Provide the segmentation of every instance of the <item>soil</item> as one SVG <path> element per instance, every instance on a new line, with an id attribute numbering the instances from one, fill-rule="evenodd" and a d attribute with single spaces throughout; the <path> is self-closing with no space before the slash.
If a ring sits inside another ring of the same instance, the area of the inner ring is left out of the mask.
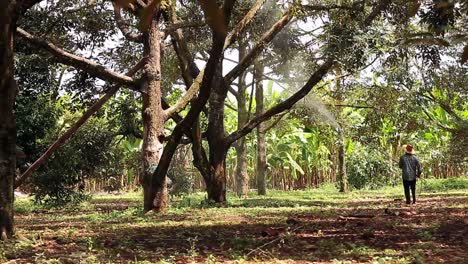
<path id="1" fill-rule="evenodd" d="M 195 209 L 158 215 L 159 214 L 142 215 L 131 201 L 113 201 L 96 203 L 90 210 L 39 210 L 16 215 L 17 239 L 4 244 L 3 262 L 8 263 L 48 263 L 52 260 L 62 263 L 136 263 L 140 261 L 170 263 L 270 263 L 468 263 L 468 195 L 430 196 L 420 199 L 416 205 L 406 206 L 400 200 L 386 199 L 368 199 L 329 204 L 322 203 L 283 210 L 265 210 L 256 213 L 236 208 L 221 208 Z"/>

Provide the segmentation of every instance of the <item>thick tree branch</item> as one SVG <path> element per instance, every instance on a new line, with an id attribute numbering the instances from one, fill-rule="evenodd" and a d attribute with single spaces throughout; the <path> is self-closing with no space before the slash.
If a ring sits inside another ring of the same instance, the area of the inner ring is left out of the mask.
<path id="1" fill-rule="evenodd" d="M 420 46 L 418 45 L 425 46 L 431 46 L 433 45 L 447 47 L 451 46 L 449 42 L 442 38 L 436 37 L 420 37 L 418 38 L 414 38 L 404 39 L 404 43 L 402 44 L 409 46 Z"/>
<path id="2" fill-rule="evenodd" d="M 91 75 L 99 78 L 105 81 L 112 82 L 122 85 L 131 86 L 135 85 L 134 81 L 131 77 L 117 73 L 95 62 L 90 60 L 67 52 L 59 48 L 53 44 L 47 41 L 41 39 L 30 34 L 24 30 L 18 27 L 16 32 L 25 39 L 32 44 L 45 50 L 52 54 L 56 59 L 58 61 L 62 63 L 76 68 L 84 71 Z"/>
<path id="3" fill-rule="evenodd" d="M 170 35 L 175 31 L 179 29 L 195 27 L 201 27 L 206 25 L 206 23 L 204 22 L 188 21 L 186 22 L 180 22 L 174 23 L 174 22 L 166 26 L 166 27 L 164 30 L 164 38 L 169 35 Z"/>
<path id="4" fill-rule="evenodd" d="M 192 152 L 194 159 L 194 164 L 196 168 L 200 171 L 205 180 L 210 180 L 206 177 L 211 174 L 211 168 L 205 149 L 203 148 L 202 141 L 202 137 L 199 118 L 198 120 L 197 118 L 193 127 L 192 132 L 192 136 L 193 140 L 192 145 Z"/>
<path id="5" fill-rule="evenodd" d="M 453 44 L 457 44 L 462 43 L 468 41 L 468 34 L 459 33 L 455 34 L 447 34 L 442 37 L 435 36 L 434 33 L 428 32 L 415 32 L 417 33 L 412 33 L 404 35 L 399 41 L 406 45 L 410 46 L 425 45 L 429 46 L 433 45 L 447 47 Z"/>
<path id="6" fill-rule="evenodd" d="M 291 9 L 288 9 L 282 17 L 265 33 L 263 35 L 260 40 L 252 49 L 241 61 L 241 62 L 232 69 L 224 78 L 225 83 L 228 85 L 244 71 L 251 65 L 254 60 L 264 49 L 267 43 L 268 43 L 285 27 L 292 17 L 291 13 Z"/>
<path id="7" fill-rule="evenodd" d="M 197 93 L 199 91 L 204 74 L 204 69 L 197 77 L 193 82 L 192 84 L 185 94 L 179 99 L 177 103 L 172 106 L 164 111 L 164 115 L 167 116 L 171 116 L 175 113 L 177 113 L 184 109 L 185 107 L 190 101 Z"/>
<path id="8" fill-rule="evenodd" d="M 203 77 L 204 69 L 201 73 L 196 66 L 184 40 L 181 30 L 177 30 L 172 34 L 178 45 L 174 44 L 181 66 L 185 83 L 190 84 L 188 91 L 184 95 L 174 106 L 164 112 L 168 115 L 181 111 L 197 93 L 200 88 L 200 84 Z M 258 11 L 264 1 L 258 0 L 241 21 L 227 37 L 224 42 L 223 51 L 233 43 L 238 38 L 239 34 L 245 30 L 246 26 L 252 21 L 253 17 Z M 171 15 L 173 24 L 177 22 L 175 13 L 173 10 Z M 198 71 L 195 81 L 192 81 L 193 75 L 191 74 L 195 72 Z M 229 90 L 230 85 L 224 84 Z M 235 90 L 230 89 L 235 93 Z M 189 78 L 189 71 L 191 75 Z"/>
<path id="9" fill-rule="evenodd" d="M 226 38 L 224 46 L 224 49 L 226 49 L 233 44 L 245 29 L 250 22 L 251 22 L 265 1 L 266 0 L 257 0 L 251 8 L 243 18 L 239 21 L 234 29 L 230 32 Z"/>
<path id="10" fill-rule="evenodd" d="M 50 146 L 43 155 L 39 158 L 17 179 L 15 183 L 15 188 L 19 187 L 28 178 L 42 165 L 51 157 L 54 152 L 67 142 L 68 139 L 73 136 L 80 127 L 95 113 L 120 89 L 120 85 L 115 85 L 107 91 L 105 95 L 98 100 L 91 108 L 86 111 L 76 123 L 72 126 Z M 133 75 L 146 64 L 146 59 L 143 59 L 125 74 L 128 76 L 132 76 Z"/>
<path id="11" fill-rule="evenodd" d="M 137 43 L 142 43 L 143 41 L 143 34 L 141 33 L 137 33 L 133 32 L 129 29 L 128 25 L 123 19 L 121 15 L 121 7 L 119 6 L 114 2 L 113 3 L 114 17 L 116 21 L 116 23 L 118 27 L 126 39 Z"/>
<path id="12" fill-rule="evenodd" d="M 176 113 L 173 114 L 167 117 L 171 119 L 172 119 L 177 123 L 181 121 L 182 121 L 183 118 L 179 115 Z M 169 109 L 170 107 L 170 105 L 163 99 L 162 98 L 161 102 L 163 110 Z"/>
<path id="13" fill-rule="evenodd" d="M 248 85 L 248 86 L 250 85 L 251 87 L 251 89 L 249 99 L 249 107 L 247 113 L 248 111 L 247 120 L 247 121 L 250 120 L 250 116 L 251 114 L 253 101 L 254 95 L 255 86 L 255 82 L 253 81 L 252 83 Z"/>

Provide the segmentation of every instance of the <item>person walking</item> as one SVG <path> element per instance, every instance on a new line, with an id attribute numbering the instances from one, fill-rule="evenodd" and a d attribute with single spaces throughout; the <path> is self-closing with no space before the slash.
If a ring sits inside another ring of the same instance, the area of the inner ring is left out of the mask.
<path id="1" fill-rule="evenodd" d="M 399 162 L 399 166 L 402 170 L 402 176 L 405 196 L 406 200 L 406 204 L 411 204 L 410 189 L 412 196 L 413 200 L 412 201 L 414 205 L 416 202 L 416 182 L 417 178 L 419 178 L 422 173 L 421 164 L 418 158 L 416 157 L 414 147 L 410 144 L 408 144 L 403 146 L 405 150 L 405 155 L 401 156 Z"/>

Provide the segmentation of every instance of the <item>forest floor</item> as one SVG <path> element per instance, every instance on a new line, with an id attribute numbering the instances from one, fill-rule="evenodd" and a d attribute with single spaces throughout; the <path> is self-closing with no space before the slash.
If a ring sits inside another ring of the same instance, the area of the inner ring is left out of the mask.
<path id="1" fill-rule="evenodd" d="M 467 263 L 468 259 L 468 189 L 422 193 L 416 205 L 406 206 L 402 199 L 402 188 L 393 187 L 388 190 L 376 191 L 364 191 L 341 194 L 330 188 L 305 191 L 271 192 L 265 197 L 254 195 L 243 200 L 231 196 L 228 207 L 210 207 L 202 202 L 203 194 L 174 199 L 170 210 L 163 214 L 142 214 L 141 199 L 138 194 L 95 196 L 91 201 L 74 208 L 66 209 L 47 209 L 33 205 L 30 199 L 22 198 L 16 202 L 16 239 L 0 243 L 0 263 Z"/>

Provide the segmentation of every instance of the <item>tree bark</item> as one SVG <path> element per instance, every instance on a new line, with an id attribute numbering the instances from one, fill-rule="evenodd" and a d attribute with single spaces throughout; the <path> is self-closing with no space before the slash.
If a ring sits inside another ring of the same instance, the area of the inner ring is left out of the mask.
<path id="1" fill-rule="evenodd" d="M 226 201 L 226 166 L 225 161 L 226 157 L 225 155 L 226 153 L 224 145 L 214 146 L 214 148 L 212 151 L 210 147 L 210 153 L 215 155 L 211 161 L 211 165 L 213 169 L 213 172 L 207 183 L 208 200 L 213 201 L 220 204 L 224 204 Z"/>
<path id="2" fill-rule="evenodd" d="M 257 191 L 259 195 L 266 195 L 266 171 L 267 167 L 266 158 L 266 138 L 265 134 L 266 132 L 264 123 L 260 123 L 257 127 L 257 155 L 256 174 L 257 180 Z M 256 99 L 256 116 L 258 117 L 262 115 L 264 111 L 264 90 L 262 77 L 263 75 L 263 67 L 257 63 L 254 67 L 254 80 L 256 83 L 256 91 L 255 95 Z"/>
<path id="3" fill-rule="evenodd" d="M 345 152 L 345 140 L 343 128 L 340 124 L 338 130 L 338 140 L 337 144 L 338 152 L 338 173 L 337 177 L 339 184 L 340 188 L 340 192 L 348 192 L 348 181 L 346 169 Z M 343 88 L 341 84 L 341 79 L 337 78 L 335 83 L 336 85 L 336 100 L 338 104 L 342 104 L 344 99 L 344 93 Z M 341 76 L 341 70 L 338 65 L 336 71 L 337 76 Z M 340 117 L 341 108 L 337 112 Z"/>
<path id="4" fill-rule="evenodd" d="M 145 69 L 144 80 L 142 89 L 143 107 L 142 115 L 144 128 L 142 155 L 142 162 L 144 171 L 142 182 L 144 197 L 144 211 L 147 212 L 151 210 L 159 211 L 165 209 L 167 204 L 167 193 L 166 178 L 164 177 L 158 186 L 153 186 L 152 183 L 153 174 L 160 161 L 163 149 L 163 134 L 165 118 L 161 102 L 161 80 L 160 49 L 161 35 L 159 27 L 159 18 L 155 18 L 151 23 L 150 27 L 144 38 L 144 47 L 145 55 L 148 59 Z"/>
<path id="5" fill-rule="evenodd" d="M 210 53 L 210 57 L 207 63 L 200 90 L 198 97 L 192 101 L 191 108 L 183 120 L 177 124 L 167 142 L 156 170 L 153 174 L 152 182 L 153 186 L 160 186 L 166 176 L 170 163 L 182 136 L 185 132 L 193 127 L 194 122 L 196 122 L 200 113 L 206 104 L 210 97 L 212 82 L 216 69 L 219 64 L 223 48 L 223 44 L 226 36 L 213 32 L 213 44 Z M 212 182 L 209 177 L 204 179 L 207 183 Z M 217 171 L 223 172 L 221 169 Z"/>
<path id="6" fill-rule="evenodd" d="M 242 57 L 242 61 L 224 77 L 222 75 L 222 64 L 219 65 L 213 81 L 213 93 L 211 94 L 210 101 L 208 132 L 209 156 L 209 160 L 211 168 L 211 174 L 205 178 L 208 179 L 207 186 L 208 198 L 218 203 L 224 203 L 226 200 L 226 186 L 225 161 L 230 145 L 244 136 L 238 137 L 234 140 L 228 140 L 224 126 L 224 111 L 225 101 L 230 83 L 247 69 L 247 68 L 266 46 L 284 27 L 291 20 L 290 11 L 289 9 L 277 23 L 276 23 L 263 35 L 261 39 L 248 54 Z M 248 189 L 248 179 L 241 187 Z M 239 92 L 238 97 L 243 96 Z M 240 185 L 238 180 L 238 186 Z"/>
<path id="7" fill-rule="evenodd" d="M 165 146 L 159 163 L 154 173 L 152 173 L 152 189 L 161 189 L 165 184 L 165 179 L 170 163 L 178 145 L 184 132 L 192 128 L 194 123 L 197 121 L 200 113 L 203 109 L 210 97 L 213 77 L 216 75 L 216 70 L 220 70 L 222 67 L 216 68 L 222 65 L 220 62 L 226 35 L 213 30 L 212 47 L 210 51 L 210 57 L 206 65 L 199 93 L 197 99 L 193 100 L 190 109 L 184 119 L 177 124 Z M 224 21 L 225 25 L 228 25 L 230 20 L 232 8 L 235 2 L 234 0 L 226 0 L 223 7 L 224 13 Z M 162 210 L 166 208 L 158 208 Z"/>
<path id="8" fill-rule="evenodd" d="M 345 141 L 342 129 L 340 126 L 338 133 L 339 133 L 338 148 L 338 179 L 340 186 L 340 192 L 348 192 L 349 188 L 348 187 L 348 181 L 346 169 L 345 155 L 344 144 Z"/>
<path id="9" fill-rule="evenodd" d="M 207 186 L 208 198 L 218 203 L 224 203 L 226 200 L 226 175 L 225 160 L 228 149 L 225 139 L 226 135 L 224 124 L 224 113 L 225 101 L 228 90 L 222 85 L 222 63 L 218 63 L 213 80 L 212 87 L 213 91 L 209 99 L 209 106 L 207 136 L 209 148 L 209 160 L 212 174 L 208 178 Z"/>
<path id="10" fill-rule="evenodd" d="M 16 1 L 12 0 L 0 1 L 0 239 L 7 239 L 12 237 L 14 233 L 14 224 L 13 220 L 14 212 L 13 206 L 14 202 L 14 186 L 16 162 L 16 126 L 14 113 L 13 109 L 18 88 L 14 76 L 14 69 L 13 58 L 14 54 L 13 43 L 13 35 L 16 25 Z"/>
<path id="11" fill-rule="evenodd" d="M 247 172 L 247 161 L 246 142 L 246 138 L 242 137 L 236 142 L 235 147 L 237 160 L 236 173 L 236 191 L 238 196 L 242 197 L 247 195 L 249 191 L 249 176 Z M 242 128 L 246 124 L 248 116 L 247 110 L 246 97 L 245 95 L 246 91 L 246 85 L 245 80 L 246 74 L 245 72 L 239 76 L 237 96 L 237 102 L 238 114 L 237 123 L 238 129 Z M 246 52 L 246 47 L 241 41 L 239 44 L 239 61 L 245 56 Z"/>

